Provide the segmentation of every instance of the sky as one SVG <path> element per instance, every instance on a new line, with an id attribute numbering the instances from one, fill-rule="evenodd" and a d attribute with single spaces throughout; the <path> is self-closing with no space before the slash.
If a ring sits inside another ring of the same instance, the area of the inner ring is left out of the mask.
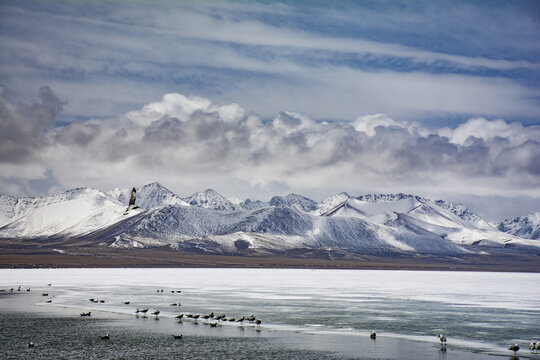
<path id="1" fill-rule="evenodd" d="M 536 1 L 140 1 L 2 1 L 0 8 L 0 195 L 41 196 L 84 185 L 104 190 L 158 181 L 182 197 L 210 187 L 230 198 L 267 200 L 272 196 L 294 192 L 318 200 L 343 191 L 353 195 L 372 193 L 411 193 L 431 198 L 460 201 L 490 221 L 540 211 L 540 2 Z"/>

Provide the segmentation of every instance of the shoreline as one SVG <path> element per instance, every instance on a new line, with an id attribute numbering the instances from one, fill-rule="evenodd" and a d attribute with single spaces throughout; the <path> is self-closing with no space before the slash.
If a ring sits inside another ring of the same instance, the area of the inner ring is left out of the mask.
<path id="1" fill-rule="evenodd" d="M 120 314 L 103 311 L 98 311 L 89 318 L 78 316 L 81 309 L 61 306 L 40 306 L 35 303 L 42 297 L 38 294 L 45 289 L 38 288 L 35 293 L 5 293 L 0 296 L 0 320 L 10 321 L 13 326 L 20 326 L 30 322 L 33 329 L 21 339 L 10 335 L 10 328 L 0 327 L 8 335 L 0 341 L 4 352 L 16 358 L 15 354 L 19 353 L 21 357 L 47 358 L 51 353 L 51 347 L 59 343 L 71 344 L 72 349 L 62 349 L 69 352 L 63 358 L 70 358 L 83 356 L 75 350 L 84 351 L 86 356 L 96 351 L 105 351 L 97 358 L 102 358 L 109 350 L 115 357 L 144 358 L 150 355 L 161 358 L 174 357 L 183 354 L 182 358 L 197 359 L 215 358 L 240 359 L 396 359 L 428 359 L 477 360 L 496 359 L 506 355 L 475 352 L 449 345 L 443 349 L 434 342 L 417 341 L 381 334 L 374 341 L 367 336 L 303 333 L 285 330 L 266 330 L 263 326 L 259 329 L 249 327 L 223 326 L 213 329 L 201 322 L 184 321 L 180 323 L 171 318 L 162 317 L 158 322 L 151 316 L 140 318 L 133 315 Z M 223 356 L 218 353 L 208 352 L 185 357 L 185 346 L 191 344 L 200 350 L 201 345 L 220 348 Z M 135 340 L 162 344 L 157 354 L 148 349 L 146 343 L 141 344 L 143 353 L 133 350 Z M 177 341 L 171 338 L 173 333 L 183 333 L 183 340 Z M 104 341 L 99 338 L 104 333 L 111 334 L 111 341 Z M 26 348 L 27 341 L 36 342 L 36 347 L 31 349 Z M 83 342 L 84 346 L 74 345 L 77 341 Z M 525 354 L 518 354 L 522 358 L 531 358 Z M 35 330 L 37 324 L 43 328 L 39 330 Z"/>
<path id="2" fill-rule="evenodd" d="M 79 247 L 60 250 L 45 248 L 3 248 L 0 257 L 0 269 L 19 268 L 249 268 L 322 269 L 401 270 L 434 271 L 474 271 L 497 272 L 540 272 L 540 256 L 517 256 L 513 257 L 490 255 L 492 256 L 472 255 L 458 258 L 454 257 L 406 256 L 380 257 L 368 255 L 362 255 L 354 259 L 334 259 L 273 256 L 240 256 L 195 254 L 158 248 L 142 249 L 112 249 Z"/>

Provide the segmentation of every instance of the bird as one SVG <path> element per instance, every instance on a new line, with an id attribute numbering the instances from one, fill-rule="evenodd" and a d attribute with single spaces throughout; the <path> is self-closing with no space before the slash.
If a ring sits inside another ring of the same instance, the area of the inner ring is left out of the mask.
<path id="1" fill-rule="evenodd" d="M 176 335 L 178 334 L 176 334 L 174 334 L 172 335 L 174 339 L 182 339 L 183 337 L 183 335 L 181 334 Z"/>
<path id="2" fill-rule="evenodd" d="M 102 334 L 101 339 L 106 340 L 110 339 L 110 334 L 105 334 L 107 335 L 103 335 Z"/>
<path id="3" fill-rule="evenodd" d="M 81 317 L 86 316 L 91 316 L 91 312 L 90 311 L 88 312 L 84 312 L 80 313 L 80 315 Z"/>
<path id="4" fill-rule="evenodd" d="M 158 315 L 160 314 L 160 310 L 156 310 L 152 312 L 152 314 L 157 316 Z"/>
<path id="5" fill-rule="evenodd" d="M 139 311 L 145 314 L 148 312 L 148 308 L 140 310 Z"/>
<path id="6" fill-rule="evenodd" d="M 178 314 L 180 315 L 175 316 L 175 318 L 180 319 L 182 319 L 184 315 L 182 314 Z"/>
<path id="7" fill-rule="evenodd" d="M 258 319 L 255 321 L 256 325 L 261 325 L 262 321 L 259 319 Z"/>
<path id="8" fill-rule="evenodd" d="M 211 324 L 210 322 L 210 327 L 217 327 L 217 323 L 216 322 L 212 322 Z"/>
<path id="9" fill-rule="evenodd" d="M 510 350 L 514 352 L 515 353 L 517 353 L 518 352 L 520 348 L 518 344 L 513 344 L 515 345 L 510 345 L 512 346 L 508 347 L 508 350 Z"/>
<path id="10" fill-rule="evenodd" d="M 236 322 L 242 322 L 246 319 L 245 318 L 243 315 L 242 317 L 236 320 Z"/>
<path id="11" fill-rule="evenodd" d="M 29 342 L 27 346 L 29 347 L 27 348 L 31 348 L 35 346 L 35 345 L 33 342 Z"/>
<path id="12" fill-rule="evenodd" d="M 130 301 L 124 301 L 123 304 L 130 304 Z"/>
<path id="13" fill-rule="evenodd" d="M 134 187 L 132 188 L 130 200 L 127 208 L 124 214 L 122 215 L 127 215 L 129 212 L 131 210 L 139 208 L 140 207 L 135 205 L 136 197 L 136 188 Z"/>
<path id="14" fill-rule="evenodd" d="M 536 342 L 532 342 L 529 344 L 529 348 L 531 351 L 531 353 L 535 352 L 536 348 Z"/>
<path id="15" fill-rule="evenodd" d="M 372 339 L 376 339 L 376 332 L 374 331 L 373 330 L 370 334 L 370 338 Z"/>
<path id="16" fill-rule="evenodd" d="M 251 321 L 255 321 L 255 319 L 256 319 L 254 315 L 252 315 L 247 318 L 246 319 L 246 320 Z"/>
<path id="17" fill-rule="evenodd" d="M 176 306 L 179 304 L 175 303 L 171 303 L 171 304 L 168 305 L 170 306 Z"/>
<path id="18" fill-rule="evenodd" d="M 441 344 L 446 344 L 447 340 L 446 336 L 442 335 L 444 334 L 439 334 L 438 337 L 441 342 Z"/>
<path id="19" fill-rule="evenodd" d="M 200 314 L 195 314 L 197 315 L 193 315 L 192 318 L 194 319 L 198 319 L 200 316 Z"/>

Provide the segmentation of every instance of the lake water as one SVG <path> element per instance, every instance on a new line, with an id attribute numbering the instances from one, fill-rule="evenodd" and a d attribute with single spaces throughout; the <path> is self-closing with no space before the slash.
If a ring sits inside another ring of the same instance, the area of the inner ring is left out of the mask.
<path id="1" fill-rule="evenodd" d="M 301 348 L 316 358 L 323 358 L 321 354 L 306 351 L 337 351 L 337 357 L 364 358 L 416 358 L 402 349 L 416 349 L 424 354 L 429 351 L 440 358 L 485 358 L 494 355 L 513 355 L 507 348 L 510 344 L 519 343 L 522 349 L 518 354 L 540 359 L 540 355 L 530 355 L 527 346 L 531 340 L 540 341 L 540 274 L 520 273 L 338 270 L 245 269 L 28 269 L 0 270 L 0 290 L 19 286 L 41 292 L 50 292 L 49 296 L 35 299 L 41 309 L 52 313 L 90 311 L 99 318 L 135 318 L 135 308 L 160 309 L 160 322 L 154 322 L 152 315 L 125 323 L 126 328 L 142 327 L 153 332 L 180 332 L 187 336 L 225 336 L 232 339 L 265 337 L 270 343 L 276 339 L 288 349 Z M 249 322 L 220 322 L 218 329 L 212 331 L 206 320 L 193 321 L 186 318 L 180 327 L 174 318 L 178 313 L 207 314 L 211 312 L 237 318 L 253 314 L 263 322 L 260 326 Z M 448 351 L 440 352 L 439 332 L 448 337 Z M 369 335 L 372 330 L 377 331 L 377 341 L 370 341 Z M 103 299 L 105 303 L 91 303 L 88 298 Z M 72 321 L 81 321 L 76 314 Z M 435 358 L 426 353 L 425 358 Z M 182 306 L 170 306 L 178 302 Z M 44 299 L 53 299 L 47 304 Z"/>

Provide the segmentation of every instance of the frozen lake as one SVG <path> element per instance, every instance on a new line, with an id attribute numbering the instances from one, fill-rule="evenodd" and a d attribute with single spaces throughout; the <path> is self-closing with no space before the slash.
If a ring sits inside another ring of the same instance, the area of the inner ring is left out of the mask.
<path id="1" fill-rule="evenodd" d="M 424 346 L 439 347 L 437 336 L 441 332 L 448 337 L 448 348 L 473 353 L 508 355 L 512 354 L 507 348 L 510 344 L 519 343 L 521 347 L 520 355 L 529 354 L 527 347 L 531 340 L 540 341 L 540 274 L 514 273 L 340 270 L 240 269 L 130 269 L 26 269 L 0 270 L 0 289 L 21 288 L 51 292 L 49 296 L 38 300 L 39 308 L 52 310 L 67 309 L 134 316 L 137 308 L 159 309 L 162 319 L 173 319 L 178 313 L 207 314 L 211 312 L 237 318 L 253 314 L 263 322 L 260 326 L 247 322 L 220 322 L 220 328 L 242 329 L 242 336 L 259 333 L 269 337 L 284 333 L 313 335 L 317 338 L 342 336 L 369 340 L 369 332 L 376 330 L 378 342 L 393 339 L 386 344 L 398 344 L 402 341 L 413 341 Z M 387 348 L 380 356 L 401 357 Z M 105 303 L 91 303 L 88 298 L 103 299 Z M 372 346 L 369 351 L 378 354 L 368 340 L 363 346 Z M 184 328 L 189 333 L 198 334 L 194 329 Z M 357 349 L 352 349 L 347 355 L 352 357 Z M 52 297 L 52 303 L 43 302 Z M 170 306 L 178 302 L 182 306 Z M 199 319 L 203 326 L 207 321 Z"/>

